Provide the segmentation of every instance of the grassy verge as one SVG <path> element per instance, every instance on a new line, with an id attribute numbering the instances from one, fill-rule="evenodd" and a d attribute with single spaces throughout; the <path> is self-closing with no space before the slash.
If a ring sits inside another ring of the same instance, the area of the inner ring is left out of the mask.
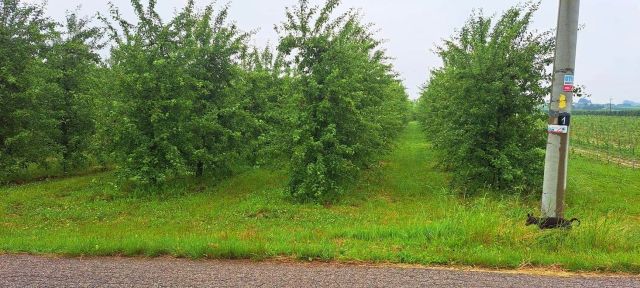
<path id="1" fill-rule="evenodd" d="M 433 166 L 433 154 L 416 124 L 411 123 L 394 150 L 379 166 L 365 173 L 353 190 L 339 204 L 328 206 L 292 204 L 283 189 L 287 179 L 284 172 L 255 169 L 230 179 L 215 187 L 201 186 L 201 191 L 179 196 L 141 198 L 128 196 L 115 187 L 113 175 L 107 173 L 0 188 L 0 252 L 52 253 L 68 255 L 169 255 L 198 258 L 266 258 L 282 256 L 304 259 L 458 265 L 510 268 L 526 266 L 553 266 L 571 270 L 640 272 L 640 173 L 636 170 L 610 166 L 592 160 L 574 157 L 571 161 L 567 216 L 580 218 L 583 224 L 570 231 L 541 231 L 524 225 L 525 214 L 539 209 L 538 200 L 513 197 L 486 196 L 463 199 L 450 193 L 446 187 L 448 175 Z"/>

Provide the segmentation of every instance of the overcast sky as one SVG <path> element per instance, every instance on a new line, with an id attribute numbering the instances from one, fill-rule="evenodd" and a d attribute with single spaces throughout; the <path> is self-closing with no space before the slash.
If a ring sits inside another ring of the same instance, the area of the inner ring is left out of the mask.
<path id="1" fill-rule="evenodd" d="M 387 40 L 386 47 L 412 98 L 417 98 L 420 86 L 428 79 L 428 71 L 442 64 L 432 50 L 435 45 L 452 35 L 454 31 L 462 26 L 474 8 L 482 8 L 486 15 L 495 15 L 520 1 L 494 0 L 475 1 L 471 0 L 343 0 L 342 8 L 359 8 L 363 12 L 365 21 L 376 24 L 380 37 Z M 592 93 L 594 102 L 608 102 L 611 97 L 615 103 L 628 99 L 640 102 L 640 94 L 637 87 L 640 83 L 640 0 L 586 0 L 581 2 L 580 22 L 585 28 L 579 33 L 576 69 L 576 84 L 586 85 L 588 92 Z M 284 19 L 284 7 L 294 5 L 297 0 L 231 0 L 230 19 L 234 21 L 245 31 L 258 30 L 252 43 L 261 47 L 268 43 L 275 44 L 278 38 L 272 27 Z M 99 11 L 106 14 L 108 0 L 48 0 L 48 13 L 53 19 L 62 20 L 66 10 L 72 10 L 80 4 L 82 14 L 91 15 Z M 533 27 L 540 30 L 554 29 L 557 21 L 558 0 L 544 0 L 535 18 Z M 163 17 L 169 17 L 187 1 L 183 0 L 159 0 L 158 10 Z M 128 17 L 134 16 L 128 0 L 111 0 Z M 201 6 L 211 1 L 196 0 Z M 319 5 L 322 1 L 311 0 Z M 217 3 L 227 3 L 223 0 Z"/>

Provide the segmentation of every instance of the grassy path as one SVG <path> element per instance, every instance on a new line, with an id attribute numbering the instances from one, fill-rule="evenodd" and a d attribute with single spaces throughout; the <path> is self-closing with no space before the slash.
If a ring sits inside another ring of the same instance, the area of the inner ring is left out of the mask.
<path id="1" fill-rule="evenodd" d="M 70 255 L 168 255 L 197 258 L 253 258 L 292 257 L 302 259 L 460 265 L 512 268 L 524 266 L 558 266 L 571 270 L 640 271 L 640 176 L 637 170 L 608 166 L 586 159 L 572 158 L 569 184 L 568 215 L 580 217 L 583 224 L 572 231 L 541 231 L 524 225 L 524 215 L 538 208 L 537 198 L 525 199 L 506 196 L 489 196 L 464 199 L 450 193 L 446 187 L 448 174 L 433 167 L 433 155 L 418 126 L 412 122 L 398 141 L 396 149 L 375 167 L 364 173 L 340 203 L 330 206 L 292 204 L 284 190 L 285 172 L 256 169 L 229 179 L 214 187 L 205 185 L 195 187 L 193 192 L 180 196 L 131 197 L 117 187 L 111 174 L 92 175 L 17 186 L 0 187 L 0 252 L 52 253 Z"/>

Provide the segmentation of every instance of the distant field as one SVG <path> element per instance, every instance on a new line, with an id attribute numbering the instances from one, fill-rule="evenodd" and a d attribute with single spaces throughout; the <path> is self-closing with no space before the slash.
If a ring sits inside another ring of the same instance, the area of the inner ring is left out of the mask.
<path id="1" fill-rule="evenodd" d="M 636 116 L 614 116 L 592 115 L 577 115 L 573 117 L 571 131 L 571 146 L 596 152 L 605 160 L 607 156 L 640 161 L 640 117 Z"/>
<path id="2" fill-rule="evenodd" d="M 415 121 L 402 135 L 396 149 L 375 167 L 365 173 L 354 187 L 336 205 L 294 204 L 285 191 L 287 179 L 285 172 L 258 168 L 233 177 L 216 186 L 205 183 L 192 183 L 172 194 L 139 196 L 129 195 L 117 186 L 112 172 L 18 185 L 0 187 L 0 253 L 23 253 L 76 255 L 166 255 L 195 258 L 263 258 L 282 257 L 306 260 L 411 263 L 431 265 L 469 265 L 502 268 L 541 266 L 587 271 L 617 271 L 640 272 L 640 175 L 639 171 L 572 155 L 569 174 L 566 215 L 580 218 L 582 224 L 569 231 L 543 231 L 523 224 L 528 211 L 539 214 L 539 195 L 528 197 L 490 194 L 464 198 L 449 191 L 447 181 L 450 175 L 440 170 L 434 161 L 435 155 Z"/>

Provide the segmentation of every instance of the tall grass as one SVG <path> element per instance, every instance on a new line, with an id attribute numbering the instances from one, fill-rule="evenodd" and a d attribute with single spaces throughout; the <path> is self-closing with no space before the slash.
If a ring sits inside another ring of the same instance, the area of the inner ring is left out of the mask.
<path id="1" fill-rule="evenodd" d="M 213 187 L 204 183 L 187 183 L 181 188 L 190 192 L 142 197 L 131 194 L 115 186 L 111 172 L 0 188 L 0 252 L 52 253 L 67 255 L 137 255 L 148 256 L 169 255 L 192 258 L 257 259 L 288 257 L 307 260 L 326 260 L 458 265 L 510 268 L 533 266 L 558 266 L 568 270 L 640 272 L 640 174 L 635 170 L 611 166 L 585 158 L 573 157 L 570 162 L 567 215 L 580 218 L 582 224 L 570 230 L 541 231 L 534 227 L 524 227 L 525 214 L 539 210 L 539 197 L 496 196 L 492 194 L 465 199 L 448 191 L 448 175 L 433 164 L 434 156 L 416 124 L 411 123 L 392 153 L 363 175 L 339 203 L 333 205 L 295 204 L 285 192 L 286 172 L 263 169 L 250 170 Z"/>

